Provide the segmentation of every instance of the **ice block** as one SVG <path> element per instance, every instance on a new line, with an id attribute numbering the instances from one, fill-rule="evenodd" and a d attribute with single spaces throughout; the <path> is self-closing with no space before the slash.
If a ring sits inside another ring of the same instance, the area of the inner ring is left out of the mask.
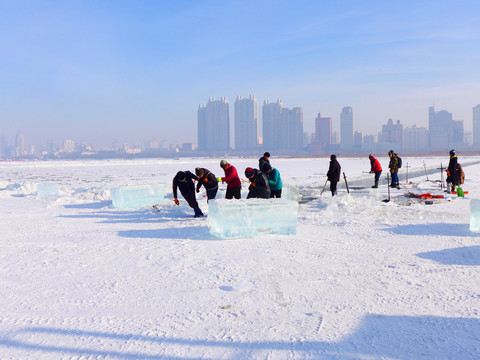
<path id="1" fill-rule="evenodd" d="M 470 204 L 470 231 L 477 233 L 480 233 L 480 199 L 471 199 Z"/>
<path id="2" fill-rule="evenodd" d="M 298 201 L 299 199 L 299 189 L 296 187 L 288 183 L 283 183 L 282 190 L 282 198 L 289 200 Z"/>
<path id="3" fill-rule="evenodd" d="M 162 203 L 164 200 L 165 185 L 161 184 L 154 184 L 152 185 L 145 185 L 122 187 L 113 188 L 110 190 L 113 206 L 116 208 L 137 208 L 149 206 Z"/>
<path id="4" fill-rule="evenodd" d="M 208 226 L 211 234 L 218 238 L 224 239 L 229 238 L 251 237 L 266 234 L 273 234 L 286 235 L 295 234 L 296 230 L 298 209 L 298 201 L 283 199 L 245 199 L 237 200 L 217 199 L 209 201 Z"/>
<path id="5" fill-rule="evenodd" d="M 37 184 L 37 196 L 40 197 L 58 196 L 59 194 L 59 190 L 57 184 L 53 183 L 39 183 L 41 184 Z"/>

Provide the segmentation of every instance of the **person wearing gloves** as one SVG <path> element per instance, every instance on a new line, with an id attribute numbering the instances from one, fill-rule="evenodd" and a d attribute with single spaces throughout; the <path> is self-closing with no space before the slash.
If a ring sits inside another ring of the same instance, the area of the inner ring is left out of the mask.
<path id="1" fill-rule="evenodd" d="M 216 176 L 211 172 L 207 169 L 203 168 L 195 168 L 195 172 L 198 177 L 198 182 L 196 188 L 196 192 L 199 192 L 202 185 L 203 185 L 206 191 L 207 195 L 207 202 L 211 199 L 215 199 L 218 189 L 218 182 Z"/>
<path id="2" fill-rule="evenodd" d="M 217 180 L 218 182 L 227 183 L 226 195 L 225 198 L 230 199 L 234 198 L 237 199 L 241 199 L 241 188 L 242 184 L 237 172 L 236 168 L 225 160 L 220 160 L 220 167 L 224 170 L 225 176 L 223 177 L 218 177 Z"/>
<path id="3" fill-rule="evenodd" d="M 245 176 L 249 179 L 251 183 L 249 187 L 249 192 L 246 199 L 253 198 L 263 198 L 267 199 L 270 198 L 271 192 L 269 185 L 268 180 L 265 174 L 258 170 L 250 167 L 245 169 Z"/>
<path id="4" fill-rule="evenodd" d="M 200 208 L 196 199 L 195 188 L 193 180 L 197 180 L 199 178 L 189 171 L 179 171 L 174 178 L 172 188 L 175 205 L 179 205 L 179 202 L 177 194 L 177 187 L 180 191 L 180 192 L 191 208 L 193 208 L 195 213 L 194 218 L 204 216 L 204 215 Z"/>
<path id="5" fill-rule="evenodd" d="M 282 188 L 282 183 L 279 171 L 275 168 L 272 168 L 270 164 L 266 163 L 263 166 L 262 171 L 267 177 L 269 185 L 271 192 L 271 198 L 281 198 Z"/>
<path id="6" fill-rule="evenodd" d="M 398 169 L 398 157 L 396 153 L 392 150 L 390 150 L 388 154 L 389 158 L 390 158 L 389 165 L 390 172 L 392 177 L 390 187 L 395 187 L 399 188 Z"/>
<path id="7" fill-rule="evenodd" d="M 374 173 L 375 175 L 374 179 L 375 182 L 372 188 L 378 188 L 379 180 L 382 172 L 382 168 L 380 162 L 374 156 L 370 155 L 369 156 L 370 163 L 371 165 L 370 174 Z"/>

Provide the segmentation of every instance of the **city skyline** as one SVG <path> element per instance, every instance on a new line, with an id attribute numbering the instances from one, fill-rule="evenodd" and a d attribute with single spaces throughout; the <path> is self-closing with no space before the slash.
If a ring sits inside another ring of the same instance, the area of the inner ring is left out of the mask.
<path id="1" fill-rule="evenodd" d="M 36 1 L 14 2 L 0 1 L 0 51 L 0 133 L 11 139 L 21 130 L 29 142 L 39 146 L 52 139 L 59 144 L 66 139 L 89 143 L 98 148 L 109 146 L 115 141 L 135 143 L 151 137 L 179 143 L 197 142 L 196 109 L 209 97 L 233 99 L 251 94 L 260 100 L 284 99 L 286 107 L 302 107 L 305 131 L 314 132 L 317 113 L 332 118 L 332 128 L 340 129 L 340 110 L 347 105 L 355 109 L 355 128 L 365 134 L 374 134 L 388 118 L 400 119 L 405 126 L 428 126 L 428 108 L 448 109 L 455 119 L 465 121 L 465 131 L 471 131 L 472 108 L 479 103 L 480 81 L 477 65 L 480 59 L 480 4 L 475 1 L 452 3 L 447 1 L 403 2 L 399 3 L 374 1 L 330 3 L 302 1 L 277 1 L 229 3 L 214 1 L 144 2 L 126 1 L 119 3 Z"/>

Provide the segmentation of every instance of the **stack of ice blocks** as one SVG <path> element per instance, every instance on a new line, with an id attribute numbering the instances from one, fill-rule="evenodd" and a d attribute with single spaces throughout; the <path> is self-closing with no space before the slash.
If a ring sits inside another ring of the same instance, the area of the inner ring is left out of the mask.
<path id="1" fill-rule="evenodd" d="M 154 184 L 152 185 L 145 185 L 124 187 L 112 188 L 111 191 L 112 203 L 115 208 L 137 208 L 149 206 L 162 203 L 164 200 L 165 185 L 161 184 Z"/>
<path id="2" fill-rule="evenodd" d="M 58 196 L 59 194 L 59 190 L 57 184 L 53 183 L 39 183 L 41 184 L 37 184 L 37 196 L 39 197 Z"/>
<path id="3" fill-rule="evenodd" d="M 470 231 L 477 233 L 480 233 L 480 199 L 471 199 L 470 206 Z"/>
<path id="4" fill-rule="evenodd" d="M 217 199 L 209 201 L 208 226 L 212 235 L 220 239 L 230 238 L 251 237 L 266 234 L 275 234 L 286 235 L 295 234 L 296 230 L 298 209 L 298 201 L 283 199 L 247 199 L 235 200 Z"/>

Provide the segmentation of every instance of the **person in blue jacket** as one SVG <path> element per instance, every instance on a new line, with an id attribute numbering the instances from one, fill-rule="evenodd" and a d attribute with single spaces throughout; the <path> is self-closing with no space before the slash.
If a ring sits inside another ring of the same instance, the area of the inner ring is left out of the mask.
<path id="1" fill-rule="evenodd" d="M 275 168 L 272 168 L 270 164 L 266 163 L 263 165 L 262 172 L 267 176 L 271 192 L 270 198 L 281 198 L 282 188 L 282 183 L 279 171 Z"/>
<path id="2" fill-rule="evenodd" d="M 200 208 L 196 199 L 195 188 L 193 180 L 198 180 L 198 177 L 189 171 L 179 171 L 176 175 L 173 180 L 172 188 L 175 205 L 179 205 L 179 201 L 177 195 L 177 187 L 180 191 L 180 192 L 187 202 L 191 208 L 193 208 L 195 213 L 194 217 L 200 217 L 204 215 Z"/>

